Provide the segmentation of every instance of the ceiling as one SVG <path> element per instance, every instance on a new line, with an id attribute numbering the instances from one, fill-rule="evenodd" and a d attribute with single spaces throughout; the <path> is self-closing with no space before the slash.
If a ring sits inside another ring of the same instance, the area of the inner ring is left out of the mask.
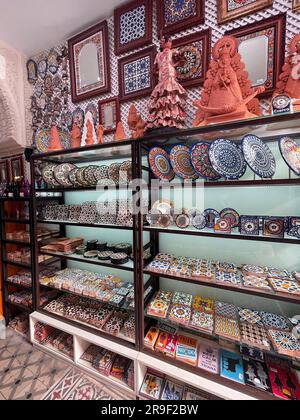
<path id="1" fill-rule="evenodd" d="M 52 47 L 78 33 L 82 30 L 104 19 L 113 15 L 114 8 L 119 5 L 128 2 L 128 0 L 8 0 L 0 0 L 0 40 L 4 41 L 27 56 L 34 55 L 44 50 Z"/>

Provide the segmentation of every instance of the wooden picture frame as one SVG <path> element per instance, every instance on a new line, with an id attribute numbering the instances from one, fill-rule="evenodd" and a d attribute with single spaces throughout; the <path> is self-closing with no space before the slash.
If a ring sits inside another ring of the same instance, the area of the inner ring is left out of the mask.
<path id="1" fill-rule="evenodd" d="M 123 58 L 119 60 L 119 97 L 121 102 L 124 101 L 136 99 L 150 95 L 154 89 L 155 85 L 155 79 L 153 73 L 155 58 L 157 51 L 155 46 L 153 46 L 134 54 Z M 138 73 L 138 68 L 145 71 Z M 143 69 L 146 64 L 147 68 Z"/>
<path id="2" fill-rule="evenodd" d="M 177 71 L 177 78 L 180 84 L 186 88 L 198 86 L 204 83 L 209 66 L 211 54 L 211 30 L 206 30 L 194 34 L 177 39 L 173 41 L 173 48 L 178 49 L 180 53 L 187 53 L 194 61 L 194 67 L 191 63 L 189 68 L 186 68 L 187 73 L 181 77 L 181 71 Z M 182 65 L 181 69 L 183 69 Z"/>
<path id="3" fill-rule="evenodd" d="M 11 180 L 14 181 L 16 179 L 21 179 L 25 177 L 24 170 L 24 165 L 23 156 L 18 156 L 10 159 L 11 176 Z"/>
<path id="4" fill-rule="evenodd" d="M 153 0 L 134 0 L 115 9 L 114 16 L 115 40 L 115 54 L 120 55 L 142 47 L 149 44 L 152 44 L 153 30 Z M 122 29 L 122 19 L 124 26 Z"/>
<path id="5" fill-rule="evenodd" d="M 256 72 L 259 67 L 258 62 L 261 61 L 265 67 L 265 73 L 266 81 L 261 77 L 261 83 L 259 83 L 259 78 L 253 83 L 253 87 L 265 86 L 266 90 L 258 97 L 263 98 L 271 96 L 274 92 L 281 73 L 285 58 L 286 26 L 286 14 L 280 14 L 278 15 L 226 33 L 226 35 L 232 36 L 238 39 L 239 43 L 239 50 L 246 65 L 246 69 L 249 73 L 250 80 L 251 76 L 250 66 L 254 63 L 253 68 Z M 266 55 L 263 59 L 259 54 L 259 50 L 255 46 L 254 39 L 260 37 L 265 42 L 265 49 Z M 250 41 L 253 48 L 253 53 L 249 50 L 245 51 L 245 41 Z M 241 47 L 243 42 L 243 51 Z M 247 60 L 249 61 L 247 66 Z"/>
<path id="6" fill-rule="evenodd" d="M 233 10 L 228 10 L 228 0 L 218 0 L 218 22 L 220 25 L 230 21 L 235 20 L 247 15 L 251 14 L 269 7 L 272 7 L 274 0 L 253 0 L 245 5 L 240 2 L 240 4 L 237 2 L 236 8 L 231 9 Z"/>
<path id="7" fill-rule="evenodd" d="M 75 103 L 89 99 L 110 92 L 111 88 L 110 62 L 109 51 L 108 26 L 106 20 L 74 37 L 68 41 L 69 49 L 70 72 L 72 101 Z M 80 63 L 81 65 L 81 75 L 80 72 Z M 92 67 L 91 63 L 95 64 Z"/>
<path id="8" fill-rule="evenodd" d="M 300 0 L 292 0 L 292 8 L 293 12 L 299 12 L 300 10 Z"/>
<path id="9" fill-rule="evenodd" d="M 116 131 L 118 122 L 120 121 L 120 105 L 118 96 L 104 101 L 99 101 L 98 105 L 99 111 L 99 124 L 103 126 L 105 135 L 113 133 Z"/>
<path id="10" fill-rule="evenodd" d="M 9 164 L 8 160 L 0 160 L 0 184 L 10 182 L 10 177 Z"/>
<path id="11" fill-rule="evenodd" d="M 158 25 L 158 35 L 159 39 L 164 35 L 169 35 L 177 33 L 198 25 L 205 23 L 205 0 L 183 0 L 182 5 L 184 7 L 186 7 L 185 12 L 185 16 L 180 19 L 180 15 L 178 9 L 176 17 L 176 11 L 172 9 L 173 1 L 171 0 L 156 0 L 157 7 Z M 186 15 L 189 13 L 188 17 Z"/>

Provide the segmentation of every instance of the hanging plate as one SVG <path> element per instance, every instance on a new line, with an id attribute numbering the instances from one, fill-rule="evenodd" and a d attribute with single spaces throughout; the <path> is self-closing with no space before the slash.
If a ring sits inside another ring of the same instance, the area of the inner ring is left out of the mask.
<path id="1" fill-rule="evenodd" d="M 92 187 L 97 185 L 97 180 L 95 176 L 95 173 L 98 168 L 99 167 L 95 165 L 91 165 L 87 167 L 86 167 L 83 173 L 83 175 L 87 183 Z"/>
<path id="2" fill-rule="evenodd" d="M 183 145 L 178 145 L 173 147 L 170 153 L 170 158 L 171 164 L 176 175 L 185 180 L 197 180 L 198 176 L 193 167 L 191 161 L 190 150 L 187 146 Z"/>
<path id="3" fill-rule="evenodd" d="M 154 175 L 159 179 L 166 181 L 170 181 L 174 180 L 175 174 L 171 166 L 169 156 L 167 152 L 163 149 L 159 147 L 154 147 L 149 151 L 148 159 L 149 165 Z"/>
<path id="4" fill-rule="evenodd" d="M 73 186 L 76 187 L 81 187 L 82 185 L 78 182 L 77 177 L 76 175 L 79 170 L 78 168 L 74 169 L 69 173 L 69 179 Z"/>
<path id="5" fill-rule="evenodd" d="M 200 142 L 194 146 L 191 151 L 191 158 L 192 164 L 195 170 L 198 174 L 201 177 L 208 180 L 216 180 L 220 179 L 220 175 L 214 170 L 209 158 L 209 152 L 210 144 L 206 142 Z"/>
<path id="6" fill-rule="evenodd" d="M 279 142 L 279 146 L 282 156 L 286 163 L 293 172 L 298 176 L 300 176 L 300 147 L 295 140 L 292 139 L 288 137 L 283 137 Z"/>
<path id="7" fill-rule="evenodd" d="M 225 178 L 231 180 L 236 180 L 242 177 L 246 173 L 247 166 L 242 150 L 233 142 L 229 140 L 220 139 L 215 141 L 210 147 L 209 153 L 209 157 L 212 165 L 215 171 Z"/>
<path id="8" fill-rule="evenodd" d="M 54 171 L 58 165 L 56 164 L 49 164 L 42 169 L 42 177 L 46 184 L 50 187 L 57 187 L 61 185 L 55 180 L 54 174 Z"/>
<path id="9" fill-rule="evenodd" d="M 271 178 L 275 175 L 276 169 L 276 161 L 269 147 L 261 139 L 256 136 L 252 135 L 248 135 L 243 138 L 242 142 L 242 146 L 245 159 L 252 171 L 260 177 L 263 178 Z"/>
<path id="10" fill-rule="evenodd" d="M 69 173 L 74 169 L 76 169 L 76 166 L 72 164 L 68 163 L 64 163 L 62 164 L 57 166 L 54 170 L 54 175 L 55 179 L 61 186 L 66 187 L 73 187 L 73 185 L 69 178 Z"/>
<path id="11" fill-rule="evenodd" d="M 207 220 L 207 227 L 210 228 L 214 229 L 215 225 L 215 221 L 220 218 L 220 213 L 214 209 L 206 209 L 203 213 Z"/>
<path id="12" fill-rule="evenodd" d="M 78 127 L 82 129 L 82 128 L 84 124 L 84 112 L 79 106 L 73 113 L 73 123 L 75 123 L 79 126 Z"/>
<path id="13" fill-rule="evenodd" d="M 230 223 L 232 228 L 235 228 L 239 226 L 240 222 L 240 216 L 238 212 L 231 208 L 225 208 L 220 214 L 220 218 L 224 219 L 229 220 Z"/>

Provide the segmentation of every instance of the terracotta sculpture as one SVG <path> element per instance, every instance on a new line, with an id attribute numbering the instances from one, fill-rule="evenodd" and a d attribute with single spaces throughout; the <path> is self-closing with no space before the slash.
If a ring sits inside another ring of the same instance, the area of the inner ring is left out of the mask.
<path id="1" fill-rule="evenodd" d="M 261 111 L 258 99 L 255 98 L 258 94 L 263 92 L 266 88 L 253 89 L 244 65 L 238 52 L 238 42 L 235 38 L 229 37 L 225 37 L 217 42 L 213 50 L 213 59 L 206 77 L 201 99 L 194 102 L 194 104 L 198 109 L 194 123 L 195 127 L 207 125 L 220 122 L 253 118 L 261 115 Z"/>
<path id="2" fill-rule="evenodd" d="M 75 122 L 73 125 L 71 136 L 71 147 L 74 148 L 79 148 L 81 145 L 81 131 L 77 124 Z"/>
<path id="3" fill-rule="evenodd" d="M 137 139 L 144 136 L 146 126 L 146 122 L 145 122 L 140 114 L 138 114 L 136 107 L 132 104 L 130 108 L 130 109 L 128 117 L 128 126 L 132 133 L 132 137 L 133 139 Z"/>
<path id="4" fill-rule="evenodd" d="M 104 129 L 103 125 L 99 125 L 98 128 L 97 132 L 97 136 L 98 144 L 103 144 L 104 142 Z"/>
<path id="5" fill-rule="evenodd" d="M 281 95 L 285 95 L 289 96 L 292 100 L 293 104 L 293 109 L 299 112 L 300 108 L 300 35 L 296 35 L 292 40 L 289 49 L 289 54 L 286 59 L 285 64 L 283 68 L 283 72 L 280 76 L 274 96 Z"/>
<path id="6" fill-rule="evenodd" d="M 177 81 L 176 67 L 179 63 L 180 58 L 177 50 L 172 49 L 172 42 L 166 38 L 164 38 L 161 43 L 161 51 L 157 54 L 155 62 L 155 71 L 159 77 L 159 81 L 151 96 L 149 107 L 149 112 L 147 130 L 165 127 L 184 129 L 185 121 L 185 108 L 187 96 L 187 92 Z"/>
<path id="7" fill-rule="evenodd" d="M 117 124 L 117 128 L 115 134 L 114 140 L 117 141 L 122 141 L 127 139 L 124 128 L 122 122 L 120 122 Z"/>
<path id="8" fill-rule="evenodd" d="M 57 126 L 53 126 L 51 129 L 51 133 L 50 140 L 48 148 L 48 152 L 52 152 L 62 150 L 63 148 L 63 147 L 60 140 L 58 131 Z"/>
<path id="9" fill-rule="evenodd" d="M 97 138 L 96 131 L 94 126 L 94 122 L 92 113 L 90 111 L 86 113 L 85 120 L 82 137 L 81 144 L 82 147 L 86 146 L 91 145 L 97 144 Z"/>

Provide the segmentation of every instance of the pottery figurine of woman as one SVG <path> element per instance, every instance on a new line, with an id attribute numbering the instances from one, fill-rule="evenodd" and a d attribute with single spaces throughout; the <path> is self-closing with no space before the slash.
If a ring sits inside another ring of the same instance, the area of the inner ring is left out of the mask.
<path id="1" fill-rule="evenodd" d="M 60 139 L 58 131 L 57 126 L 53 126 L 51 129 L 50 141 L 48 149 L 48 152 L 53 152 L 58 151 L 63 149 Z"/>
<path id="2" fill-rule="evenodd" d="M 97 132 L 97 136 L 98 144 L 103 144 L 104 142 L 104 129 L 103 125 L 99 125 L 98 128 Z"/>
<path id="3" fill-rule="evenodd" d="M 300 108 L 300 35 L 296 35 L 292 40 L 289 49 L 289 54 L 286 59 L 282 74 L 280 76 L 274 96 L 281 95 L 285 95 L 289 96 L 292 100 L 293 104 L 293 109 L 299 112 Z"/>
<path id="4" fill-rule="evenodd" d="M 159 77 L 159 81 L 151 96 L 149 107 L 148 123 L 146 127 L 147 130 L 155 129 L 163 127 L 178 128 L 184 128 L 185 122 L 185 110 L 187 95 L 186 91 L 177 81 L 177 77 L 176 68 L 179 56 L 178 51 L 172 48 L 172 42 L 166 38 L 163 38 L 161 42 L 161 52 L 158 53 L 155 60 L 155 70 Z"/>
<path id="5" fill-rule="evenodd" d="M 220 122 L 250 118 L 256 117 L 261 114 L 259 102 L 255 97 L 260 93 L 264 91 L 264 88 L 253 89 L 244 65 L 238 52 L 238 42 L 235 38 L 229 37 L 225 37 L 218 41 L 213 49 L 213 59 L 210 65 L 201 99 L 194 102 L 194 104 L 198 109 L 194 126 L 201 126 Z"/>

